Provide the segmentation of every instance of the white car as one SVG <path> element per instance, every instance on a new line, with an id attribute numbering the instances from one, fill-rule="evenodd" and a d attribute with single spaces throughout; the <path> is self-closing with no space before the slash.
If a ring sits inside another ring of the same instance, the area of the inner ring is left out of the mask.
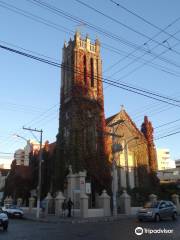
<path id="1" fill-rule="evenodd" d="M 15 217 L 22 218 L 24 214 L 23 210 L 16 206 L 10 205 L 4 205 L 6 206 L 2 207 L 2 210 L 6 213 L 8 213 L 6 214 L 10 217 Z"/>
<path id="2" fill-rule="evenodd" d="M 6 213 L 5 214 L 1 208 L 0 210 L 0 227 L 3 227 L 3 230 L 7 230 L 8 228 L 8 217 Z"/>

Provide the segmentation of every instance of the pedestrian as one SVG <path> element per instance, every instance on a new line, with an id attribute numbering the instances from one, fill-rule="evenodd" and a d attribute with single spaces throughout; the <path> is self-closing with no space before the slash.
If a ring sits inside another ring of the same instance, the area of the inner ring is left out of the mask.
<path id="1" fill-rule="evenodd" d="M 68 217 L 71 217 L 71 210 L 73 205 L 73 201 L 72 203 L 71 199 L 70 197 L 67 203 L 68 211 Z"/>
<path id="2" fill-rule="evenodd" d="M 66 216 L 67 202 L 65 198 L 64 201 L 62 203 L 62 215 L 63 217 Z"/>
<path id="3" fill-rule="evenodd" d="M 47 205 L 46 199 L 43 199 L 40 203 L 40 207 L 42 211 L 42 217 L 45 217 L 46 203 Z"/>

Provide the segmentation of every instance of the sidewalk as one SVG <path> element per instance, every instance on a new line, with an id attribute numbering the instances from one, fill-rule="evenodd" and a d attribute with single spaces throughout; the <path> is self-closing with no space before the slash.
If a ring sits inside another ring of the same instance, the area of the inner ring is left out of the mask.
<path id="1" fill-rule="evenodd" d="M 73 217 L 70 218 L 66 217 L 51 215 L 44 216 L 43 218 L 42 214 L 38 220 L 34 214 L 26 213 L 24 216 L 25 219 L 33 221 L 38 221 L 48 223 L 68 223 L 72 224 L 79 223 L 88 223 L 105 222 L 115 222 L 119 221 L 123 219 L 135 218 L 135 216 L 133 215 L 120 214 L 116 216 L 104 217 L 98 217 L 94 218 L 94 217 L 89 218 Z"/>

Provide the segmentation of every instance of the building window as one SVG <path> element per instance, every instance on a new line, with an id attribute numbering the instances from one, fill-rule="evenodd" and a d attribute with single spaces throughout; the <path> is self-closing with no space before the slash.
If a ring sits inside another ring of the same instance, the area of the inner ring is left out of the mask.
<path id="1" fill-rule="evenodd" d="M 94 66 L 93 62 L 93 58 L 90 59 L 91 71 L 91 87 L 94 87 L 94 67 L 93 64 Z"/>

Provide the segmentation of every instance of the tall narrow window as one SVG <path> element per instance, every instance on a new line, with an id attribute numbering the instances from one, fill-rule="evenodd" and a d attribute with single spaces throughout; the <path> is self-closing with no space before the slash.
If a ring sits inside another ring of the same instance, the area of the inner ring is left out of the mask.
<path id="1" fill-rule="evenodd" d="M 94 87 L 94 68 L 93 59 L 92 57 L 90 61 L 91 69 L 91 87 Z"/>
<path id="2" fill-rule="evenodd" d="M 96 59 L 96 63 L 97 77 L 97 93 L 99 96 L 99 67 L 98 62 L 99 64 L 98 59 Z"/>
<path id="3" fill-rule="evenodd" d="M 68 93 L 69 87 L 69 80 L 70 82 L 69 75 L 69 70 L 68 72 L 69 66 L 69 60 L 67 56 L 66 72 L 66 89 Z"/>
<path id="4" fill-rule="evenodd" d="M 84 55 L 83 63 L 84 65 L 84 83 L 86 84 L 87 73 L 86 62 L 86 56 Z"/>

